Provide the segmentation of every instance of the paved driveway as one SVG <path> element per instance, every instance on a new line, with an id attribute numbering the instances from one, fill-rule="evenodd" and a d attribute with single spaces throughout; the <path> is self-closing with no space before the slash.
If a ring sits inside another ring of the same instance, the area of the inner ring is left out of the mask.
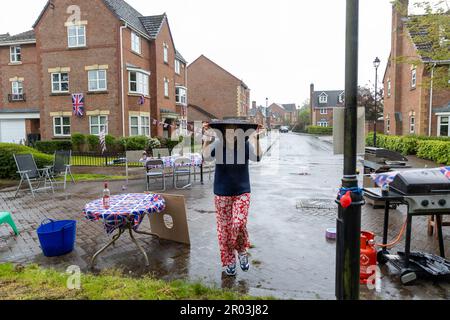
<path id="1" fill-rule="evenodd" d="M 334 299 L 335 243 L 326 241 L 324 236 L 326 228 L 335 226 L 336 209 L 333 201 L 336 195 L 342 172 L 342 156 L 333 156 L 330 143 L 311 136 L 284 134 L 273 139 L 271 152 L 262 163 L 252 165 L 251 169 L 253 193 L 249 227 L 253 247 L 250 251 L 253 265 L 249 273 L 239 273 L 236 279 L 222 278 L 216 232 L 212 187 L 207 175 L 205 185 L 195 184 L 192 190 L 177 192 L 186 196 L 189 224 L 192 243 L 191 247 L 139 236 L 150 258 L 150 267 L 144 268 L 141 254 L 126 236 L 115 248 L 111 248 L 98 259 L 97 271 L 109 268 L 119 268 L 133 276 L 149 274 L 162 279 L 177 279 L 200 280 L 209 285 L 230 288 L 255 295 L 269 295 L 281 298 L 296 299 Z M 109 239 L 103 231 L 101 223 L 90 222 L 83 219 L 81 213 L 84 203 L 101 196 L 102 183 L 84 183 L 70 188 L 67 193 L 59 192 L 54 196 L 44 194 L 33 200 L 29 194 L 14 200 L 11 192 L 0 193 L 0 209 L 12 212 L 21 232 L 19 237 L 13 238 L 5 226 L 0 227 L 0 262 L 33 263 L 64 270 L 70 265 L 77 265 L 86 271 L 89 258 Z M 64 257 L 48 259 L 41 254 L 35 231 L 45 217 L 56 219 L 74 219 L 78 221 L 77 247 L 73 253 Z M 362 298 L 367 299 L 450 299 L 450 284 L 421 281 L 416 286 L 402 287 L 397 278 L 384 266 L 379 292 L 362 287 Z M 426 235 L 426 218 L 416 218 L 414 222 L 413 249 L 438 253 L 437 240 Z M 381 235 L 383 212 L 366 205 L 363 210 L 363 228 Z M 404 221 L 403 213 L 398 212 L 392 215 L 390 238 L 394 238 Z M 143 180 L 133 180 L 128 187 L 127 192 L 143 192 L 145 184 Z M 111 187 L 113 194 L 122 192 L 122 182 L 112 182 Z M 449 248 L 450 231 L 448 227 L 444 232 L 446 244 Z M 145 222 L 141 228 L 149 227 Z"/>

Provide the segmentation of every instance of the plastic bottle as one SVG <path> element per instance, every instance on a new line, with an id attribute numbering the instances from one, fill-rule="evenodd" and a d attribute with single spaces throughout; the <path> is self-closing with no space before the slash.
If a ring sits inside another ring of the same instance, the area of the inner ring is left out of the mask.
<path id="1" fill-rule="evenodd" d="M 110 199 L 111 195 L 110 191 L 108 187 L 108 183 L 105 183 L 105 187 L 103 193 L 103 205 L 104 209 L 109 209 L 110 207 Z"/>

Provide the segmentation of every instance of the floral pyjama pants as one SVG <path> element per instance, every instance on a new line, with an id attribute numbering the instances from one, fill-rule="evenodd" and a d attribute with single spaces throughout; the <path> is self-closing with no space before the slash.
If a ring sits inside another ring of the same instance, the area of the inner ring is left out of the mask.
<path id="1" fill-rule="evenodd" d="M 248 215 L 250 203 L 250 194 L 249 193 L 236 196 L 215 196 L 215 202 L 217 218 L 217 228 L 222 264 L 225 267 L 236 263 L 236 253 L 246 253 L 250 246 L 249 238 L 247 228 Z"/>

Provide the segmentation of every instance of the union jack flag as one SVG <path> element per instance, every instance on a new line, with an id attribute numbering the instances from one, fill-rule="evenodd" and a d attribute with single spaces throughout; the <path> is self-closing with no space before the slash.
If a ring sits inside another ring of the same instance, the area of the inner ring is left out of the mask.
<path id="1" fill-rule="evenodd" d="M 388 185 L 393 182 L 398 172 L 392 171 L 394 172 L 389 172 L 377 174 L 372 174 L 371 177 L 377 186 L 382 187 L 386 185 Z"/>
<path id="2" fill-rule="evenodd" d="M 84 116 L 84 96 L 81 92 L 80 94 L 72 94 L 73 113 L 75 116 L 82 117 Z"/>
<path id="3" fill-rule="evenodd" d="M 448 167 L 442 167 L 440 171 L 449 179 L 450 179 L 450 166 Z"/>

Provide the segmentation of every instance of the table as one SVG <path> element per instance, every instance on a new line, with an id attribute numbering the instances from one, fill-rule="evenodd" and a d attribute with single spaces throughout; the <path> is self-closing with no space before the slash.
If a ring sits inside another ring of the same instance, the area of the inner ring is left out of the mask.
<path id="1" fill-rule="evenodd" d="M 179 164 L 179 166 L 187 166 L 194 167 L 194 169 L 199 166 L 200 170 L 201 180 L 202 185 L 204 183 L 203 164 L 203 158 L 201 154 L 195 153 L 189 153 L 182 156 L 183 155 L 174 155 L 166 157 L 161 157 L 160 159 L 156 158 L 149 158 L 146 160 L 162 160 L 165 168 L 173 168 L 175 165 L 176 160 L 182 158 L 186 158 L 190 159 L 190 163 L 183 164 Z M 153 166 L 153 168 L 159 168 L 159 166 Z M 195 171 L 194 174 L 195 176 Z"/>
<path id="2" fill-rule="evenodd" d="M 101 249 L 95 253 L 91 261 L 91 268 L 97 257 L 108 248 L 116 243 L 119 238 L 128 230 L 132 240 L 145 257 L 146 266 L 150 265 L 147 255 L 134 237 L 133 232 L 148 235 L 155 236 L 155 234 L 139 231 L 138 229 L 144 217 L 148 214 L 155 214 L 163 212 L 167 206 L 165 200 L 161 195 L 155 194 L 124 194 L 120 195 L 115 195 L 110 198 L 111 204 L 110 209 L 105 209 L 102 203 L 102 199 L 98 199 L 86 204 L 83 213 L 88 220 L 93 221 L 103 221 L 105 230 L 109 235 L 118 230 L 118 234 L 114 235 L 112 240 Z"/>

